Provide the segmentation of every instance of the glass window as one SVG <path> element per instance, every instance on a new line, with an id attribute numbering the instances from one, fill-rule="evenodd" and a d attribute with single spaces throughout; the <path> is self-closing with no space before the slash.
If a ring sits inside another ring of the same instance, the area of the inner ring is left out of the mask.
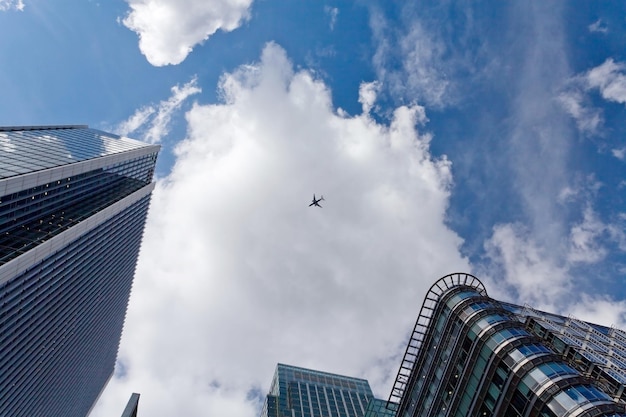
<path id="1" fill-rule="evenodd" d="M 515 349 L 508 354 L 513 359 L 513 363 L 516 364 L 526 358 L 530 358 L 535 356 L 548 354 L 553 352 L 549 348 L 542 344 L 532 343 L 527 345 L 523 345 Z"/>
<path id="2" fill-rule="evenodd" d="M 611 401 L 610 397 L 592 385 L 581 385 L 577 386 L 571 387 L 555 395 L 551 401 L 546 406 L 557 415 L 561 415 L 569 412 L 573 409 L 581 405 L 589 402 L 606 401 Z"/>
<path id="3" fill-rule="evenodd" d="M 529 372 L 522 380 L 533 392 L 539 386 L 549 379 L 564 375 L 576 375 L 578 374 L 574 369 L 562 362 L 558 362 L 548 362 L 540 365 Z"/>
<path id="4" fill-rule="evenodd" d="M 480 296 L 480 294 L 475 291 L 464 291 L 456 294 L 449 299 L 446 303 L 450 308 L 454 308 L 457 304 L 463 300 L 468 298 Z"/>

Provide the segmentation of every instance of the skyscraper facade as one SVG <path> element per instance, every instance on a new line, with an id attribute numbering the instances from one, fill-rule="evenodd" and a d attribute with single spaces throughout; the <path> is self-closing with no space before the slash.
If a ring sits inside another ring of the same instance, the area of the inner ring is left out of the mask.
<path id="1" fill-rule="evenodd" d="M 82 126 L 50 126 L 46 127 L 0 127 L 0 353 L 0 416 L 86 416 L 112 374 L 116 357 L 153 184 L 152 179 L 159 147 L 142 143 Z"/>
<path id="2" fill-rule="evenodd" d="M 129 400 L 121 416 L 122 417 L 137 417 L 138 409 L 138 405 L 140 394 L 136 393 L 133 393 L 129 399 Z"/>
<path id="3" fill-rule="evenodd" d="M 271 385 L 270 391 L 267 396 L 260 417 L 364 417 L 369 402 L 373 397 L 371 389 L 367 380 L 339 375 L 281 364 L 278 364 Z"/>
<path id="4" fill-rule="evenodd" d="M 483 284 L 474 276 L 467 274 L 451 274 L 437 281 L 428 292 L 412 333 L 387 405 L 387 409 L 397 409 L 397 417 L 462 417 L 479 416 L 528 417 L 595 416 L 626 417 L 626 334 L 622 331 L 495 300 L 489 297 Z"/>

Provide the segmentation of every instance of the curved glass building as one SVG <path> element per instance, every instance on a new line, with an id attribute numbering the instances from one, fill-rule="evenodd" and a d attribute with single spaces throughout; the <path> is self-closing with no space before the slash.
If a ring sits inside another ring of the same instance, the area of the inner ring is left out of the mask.
<path id="1" fill-rule="evenodd" d="M 397 409 L 397 417 L 468 417 L 472 416 L 533 417 L 590 416 L 626 417 L 626 332 L 498 301 L 488 297 L 485 287 L 476 277 L 461 272 L 442 277 L 428 291 L 408 344 L 387 405 L 387 409 Z"/>
<path id="2" fill-rule="evenodd" d="M 43 127 L 0 127 L 0 353 L 0 416 L 51 417 L 86 416 L 113 372 L 151 194 L 154 187 L 152 180 L 159 146 L 151 145 L 81 126 L 47 126 Z"/>

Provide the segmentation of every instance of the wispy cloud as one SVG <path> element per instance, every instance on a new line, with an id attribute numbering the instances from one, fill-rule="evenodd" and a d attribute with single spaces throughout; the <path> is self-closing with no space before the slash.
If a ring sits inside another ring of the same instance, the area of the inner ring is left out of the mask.
<path id="1" fill-rule="evenodd" d="M 614 149 L 611 151 L 613 155 L 614 156 L 619 159 L 622 160 L 626 160 L 626 147 L 621 147 L 623 148 L 618 148 Z"/>
<path id="2" fill-rule="evenodd" d="M 25 7 L 23 0 L 0 0 L 0 11 L 7 11 L 12 10 L 23 11 Z"/>
<path id="3" fill-rule="evenodd" d="M 517 2 L 510 12 L 512 19 L 514 14 L 518 15 L 520 25 L 528 25 L 532 30 L 514 52 L 519 68 L 510 75 L 515 95 L 510 102 L 510 128 L 503 139 L 509 151 L 506 156 L 511 170 L 512 183 L 521 204 L 520 213 L 532 236 L 542 247 L 558 249 L 563 238 L 568 232 L 567 218 L 564 214 L 564 208 L 556 198 L 563 190 L 572 185 L 572 173 L 569 169 L 570 154 L 575 132 L 570 126 L 559 105 L 554 99 L 554 90 L 570 73 L 564 50 L 564 29 L 562 20 L 553 18 L 562 13 L 561 7 L 552 3 L 538 7 Z M 544 42 L 548 37 L 551 42 Z"/>
<path id="4" fill-rule="evenodd" d="M 603 323 L 608 326 L 612 326 L 622 329 L 626 328 L 626 300 L 618 300 L 606 295 L 592 295 L 584 294 L 579 294 L 579 298 L 577 303 L 573 305 L 569 313 L 573 317 L 593 323 Z"/>
<path id="5" fill-rule="evenodd" d="M 127 370 L 125 378 L 112 380 L 101 402 L 122 404 L 130 387 L 142 387 L 142 413 L 153 416 L 178 415 L 214 415 L 253 416 L 260 406 L 250 390 L 266 392 L 277 361 L 368 378 L 378 396 L 386 397 L 419 302 L 433 279 L 455 270 L 469 270 L 468 262 L 459 254 L 460 238 L 444 224 L 452 180 L 451 163 L 445 158 L 429 154 L 430 135 L 415 128 L 426 120 L 422 106 L 395 107 L 389 123 L 379 123 L 368 113 L 376 99 L 376 84 L 362 84 L 360 98 L 365 112 L 351 117 L 333 107 L 331 90 L 310 71 L 295 70 L 282 48 L 270 43 L 262 53 L 261 61 L 224 75 L 220 83 L 222 102 L 209 105 L 196 104 L 187 112 L 188 136 L 174 149 L 177 159 L 171 174 L 156 185 L 119 355 Z M 306 207 L 314 192 L 326 196 L 324 209 Z M 375 333 L 377 343 L 361 343 Z"/>
<path id="6" fill-rule="evenodd" d="M 485 53 L 491 46 L 492 41 L 486 33 L 494 29 L 482 27 L 476 15 L 482 14 L 480 9 L 468 3 L 456 3 L 452 6 L 447 4 L 437 3 L 405 2 L 392 12 L 371 5 L 369 9 L 370 16 L 369 23 L 372 32 L 375 49 L 372 62 L 378 78 L 383 84 L 393 101 L 402 103 L 415 102 L 440 110 L 458 105 L 464 94 L 474 86 L 486 80 L 492 81 L 496 77 L 500 76 L 503 70 L 498 63 L 500 58 L 489 56 Z M 388 15 L 384 13 L 396 13 L 396 15 Z M 442 21 L 451 22 L 444 25 Z"/>
<path id="7" fill-rule="evenodd" d="M 589 87 L 598 89 L 605 100 L 621 103 L 626 103 L 626 64 L 620 62 L 616 63 L 613 59 L 609 58 L 601 65 L 590 70 L 586 75 L 586 80 Z"/>
<path id="8" fill-rule="evenodd" d="M 426 103 L 435 106 L 440 106 L 444 104 L 445 96 L 450 84 L 443 70 L 442 60 L 447 48 L 441 40 L 435 38 L 416 21 L 409 32 L 405 34 L 401 40 L 400 45 L 404 58 L 403 63 L 404 70 L 407 75 L 408 86 L 418 94 L 417 101 Z"/>
<path id="9" fill-rule="evenodd" d="M 121 135 L 126 136 L 136 131 L 145 125 L 150 119 L 153 114 L 158 110 L 153 106 L 144 106 L 134 111 L 136 112 L 125 121 L 120 124 L 114 129 L 117 133 Z"/>
<path id="10" fill-rule="evenodd" d="M 593 23 L 588 26 L 588 28 L 589 32 L 594 33 L 601 33 L 605 34 L 608 33 L 608 28 L 606 24 L 600 18 Z"/>
<path id="11" fill-rule="evenodd" d="M 563 91 L 559 94 L 558 99 L 565 110 L 576 122 L 578 129 L 585 134 L 594 135 L 600 134 L 604 126 L 604 118 L 601 109 L 593 106 L 589 96 L 593 91 L 598 91 L 603 99 L 611 102 L 626 103 L 626 64 L 608 58 L 604 63 L 585 72 L 571 77 L 565 84 Z"/>
<path id="12" fill-rule="evenodd" d="M 555 311 L 560 311 L 575 308 L 579 300 L 573 300 L 568 297 L 576 283 L 576 268 L 583 264 L 596 264 L 604 260 L 608 253 L 607 244 L 616 244 L 623 252 L 626 248 L 625 239 L 621 224 L 607 224 L 600 220 L 597 213 L 588 205 L 580 221 L 571 226 L 568 234 L 561 243 L 561 249 L 550 248 L 536 238 L 528 227 L 519 223 L 502 224 L 495 226 L 491 238 L 485 242 L 486 253 L 489 260 L 488 266 L 481 268 L 481 272 L 492 280 L 497 295 L 533 305 L 540 308 Z"/>
<path id="13" fill-rule="evenodd" d="M 159 143 L 169 132 L 169 126 L 172 118 L 176 111 L 180 110 L 184 102 L 191 96 L 200 93 L 201 89 L 198 85 L 196 76 L 192 80 L 185 84 L 181 87 L 177 85 L 171 88 L 172 95 L 166 100 L 161 101 L 159 104 L 143 106 L 136 110 L 134 114 L 114 129 L 119 135 L 128 135 L 135 134 L 136 137 L 150 143 Z"/>
<path id="14" fill-rule="evenodd" d="M 567 267 L 563 265 L 560 258 L 549 252 L 541 242 L 537 242 L 529 228 L 519 223 L 510 223 L 495 226 L 491 238 L 485 242 L 486 254 L 489 260 L 489 264 L 481 273 L 493 282 L 494 296 L 530 304 L 536 307 L 554 311 L 556 302 L 570 291 L 571 279 Z"/>
<path id="15" fill-rule="evenodd" d="M 586 134 L 593 135 L 598 134 L 600 130 L 603 126 L 604 120 L 601 109 L 596 108 L 589 104 L 586 95 L 581 91 L 577 89 L 570 89 L 559 94 L 558 99 L 565 110 L 575 121 L 579 130 Z"/>
<path id="16" fill-rule="evenodd" d="M 616 102 L 620 96 L 622 65 L 608 63 L 573 77 L 566 54 L 567 44 L 561 6 L 546 3 L 541 6 L 516 3 L 506 12 L 511 20 L 511 32 L 519 25 L 529 29 L 521 37 L 515 34 L 516 44 L 506 44 L 507 50 L 502 56 L 501 68 L 509 68 L 494 79 L 494 83 L 506 86 L 507 95 L 501 98 L 506 107 L 506 123 L 499 126 L 497 141 L 493 142 L 495 148 L 503 150 L 494 157 L 492 149 L 480 174 L 494 179 L 482 188 L 508 187 L 506 193 L 496 194 L 498 204 L 480 211 L 488 213 L 486 224 L 492 229 L 478 254 L 475 266 L 480 275 L 490 277 L 494 294 L 512 300 L 559 312 L 574 308 L 580 300 L 573 300 L 568 296 L 574 288 L 588 285 L 588 278 L 579 272 L 602 263 L 611 255 L 623 251 L 622 222 L 614 214 L 599 210 L 594 203 L 598 197 L 598 180 L 572 163 L 578 151 L 578 134 L 571 124 L 570 115 L 576 119 L 578 129 L 588 134 L 600 134 L 604 123 L 603 112 L 591 106 L 589 91 L 595 89 Z M 476 193 L 491 192 L 476 188 Z M 492 132 L 489 125 L 484 131 Z"/>
<path id="17" fill-rule="evenodd" d="M 249 17 L 249 10 L 253 0 L 126 0 L 131 10 L 122 21 L 125 26 L 138 34 L 140 50 L 151 64 L 156 66 L 175 65 L 183 61 L 195 46 L 206 40 L 218 30 L 231 31 L 239 27 L 243 21 Z"/>
<path id="18" fill-rule="evenodd" d="M 607 226 L 597 218 L 597 214 L 593 211 L 591 207 L 587 207 L 584 212 L 582 221 L 571 228 L 570 235 L 570 249 L 568 255 L 568 260 L 573 263 L 595 263 L 600 261 L 607 255 L 607 250 L 600 241 L 600 237 L 608 230 Z"/>
<path id="19" fill-rule="evenodd" d="M 440 107 L 448 105 L 450 84 L 444 68 L 449 68 L 444 61 L 444 57 L 449 51 L 443 41 L 436 37 L 435 33 L 425 29 L 420 20 L 414 20 L 405 31 L 400 31 L 398 27 L 388 25 L 385 16 L 378 10 L 373 7 L 370 11 L 370 24 L 376 44 L 376 49 L 373 62 L 378 78 L 389 90 L 391 95 L 412 102 L 416 102 L 431 106 Z M 401 65 L 399 70 L 396 65 Z"/>
<path id="20" fill-rule="evenodd" d="M 339 13 L 339 9 L 336 7 L 324 6 L 324 12 L 328 15 L 330 20 L 329 22 L 329 26 L 331 31 L 335 29 L 334 28 L 336 24 Z"/>

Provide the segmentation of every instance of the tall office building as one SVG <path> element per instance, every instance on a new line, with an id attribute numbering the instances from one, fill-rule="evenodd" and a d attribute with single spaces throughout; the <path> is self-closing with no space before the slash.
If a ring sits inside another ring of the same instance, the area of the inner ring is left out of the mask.
<path id="1" fill-rule="evenodd" d="M 373 397 L 371 389 L 367 380 L 339 375 L 286 365 L 278 363 L 271 385 L 270 391 L 267 396 L 260 417 L 364 417 L 369 402 Z"/>
<path id="2" fill-rule="evenodd" d="M 138 409 L 138 405 L 140 394 L 136 393 L 133 393 L 129 399 L 129 400 L 121 416 L 122 417 L 137 417 Z"/>
<path id="3" fill-rule="evenodd" d="M 152 179 L 159 147 L 142 143 L 82 126 L 53 126 L 49 127 L 0 127 L 0 353 L 0 416 L 59 417 L 86 416 L 112 374 L 116 357 L 153 184 Z"/>
<path id="4" fill-rule="evenodd" d="M 389 399 L 387 409 L 397 409 L 397 417 L 468 417 L 472 416 L 533 417 L 590 416 L 626 417 L 626 333 L 622 331 L 499 301 L 489 298 L 483 285 L 476 277 L 466 274 L 451 274 L 437 281 L 428 291 L 414 328 Z"/>

